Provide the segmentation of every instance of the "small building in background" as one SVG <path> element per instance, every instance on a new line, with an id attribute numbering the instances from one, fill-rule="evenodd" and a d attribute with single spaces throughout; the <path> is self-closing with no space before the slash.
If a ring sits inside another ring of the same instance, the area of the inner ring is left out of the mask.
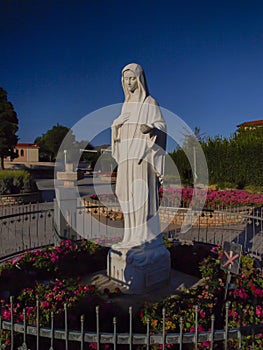
<path id="1" fill-rule="evenodd" d="M 258 128 L 263 127 L 263 120 L 254 120 L 256 121 L 251 121 L 245 122 L 241 124 L 237 125 L 237 127 L 241 130 L 254 130 Z"/>
<path id="2" fill-rule="evenodd" d="M 39 147 L 37 144 L 27 143 L 18 143 L 15 148 L 15 152 L 16 152 L 18 157 L 13 160 L 16 162 L 38 162 L 39 160 Z"/>

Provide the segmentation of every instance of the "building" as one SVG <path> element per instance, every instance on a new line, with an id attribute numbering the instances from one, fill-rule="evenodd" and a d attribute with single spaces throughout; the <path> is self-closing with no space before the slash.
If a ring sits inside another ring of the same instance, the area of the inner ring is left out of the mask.
<path id="1" fill-rule="evenodd" d="M 239 127 L 237 128 L 244 130 L 254 130 L 260 127 L 263 127 L 263 120 L 257 120 L 253 121 L 245 122 L 236 126 Z"/>
<path id="2" fill-rule="evenodd" d="M 39 147 L 37 144 L 25 143 L 18 143 L 15 148 L 14 150 L 17 154 L 18 157 L 13 160 L 16 162 L 38 162 L 39 160 Z"/>

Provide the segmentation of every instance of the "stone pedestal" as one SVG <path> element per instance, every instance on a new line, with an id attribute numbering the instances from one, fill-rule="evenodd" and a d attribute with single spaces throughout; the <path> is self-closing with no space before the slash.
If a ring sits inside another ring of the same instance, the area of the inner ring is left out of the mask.
<path id="1" fill-rule="evenodd" d="M 108 254 L 107 269 L 107 274 L 110 279 L 126 287 L 128 292 L 129 291 L 134 294 L 143 294 L 149 291 L 169 283 L 171 267 L 170 254 L 163 244 L 157 246 L 151 247 L 151 244 L 131 248 L 119 247 L 118 246 L 111 248 Z"/>
<path id="2" fill-rule="evenodd" d="M 54 220 L 56 231 L 55 245 L 57 244 L 63 239 L 68 239 L 77 240 L 77 234 L 74 228 L 76 228 L 76 222 L 77 194 L 77 172 L 73 172 L 73 165 L 68 163 L 65 172 L 57 172 L 57 180 L 55 180 L 55 187 L 56 197 L 54 201 Z"/>

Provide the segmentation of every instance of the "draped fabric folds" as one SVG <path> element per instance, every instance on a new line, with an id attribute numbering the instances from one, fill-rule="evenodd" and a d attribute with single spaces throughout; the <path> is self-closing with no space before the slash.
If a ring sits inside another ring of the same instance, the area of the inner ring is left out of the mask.
<path id="1" fill-rule="evenodd" d="M 149 95 L 144 74 L 142 68 L 136 64 L 130 64 L 123 69 L 122 74 L 127 70 L 131 70 L 135 75 L 137 79 L 139 92 L 137 102 L 130 102 L 130 94 L 123 84 L 125 99 L 120 116 L 112 123 L 112 155 L 118 165 L 118 169 L 116 187 L 116 194 L 120 203 L 124 216 L 124 236 L 123 240 L 120 244 L 126 247 L 141 245 L 158 239 L 160 235 L 160 227 L 158 211 L 158 189 L 164 175 L 165 154 L 166 142 L 166 125 L 161 112 L 160 108 L 154 98 Z M 147 125 L 152 128 L 149 133 L 144 134 L 141 130 L 141 125 Z"/>

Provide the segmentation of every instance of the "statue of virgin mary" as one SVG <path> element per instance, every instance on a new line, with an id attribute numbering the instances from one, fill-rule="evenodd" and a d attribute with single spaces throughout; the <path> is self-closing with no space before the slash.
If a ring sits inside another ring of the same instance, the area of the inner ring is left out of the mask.
<path id="1" fill-rule="evenodd" d="M 159 106 L 155 99 L 149 95 L 144 72 L 142 68 L 139 64 L 131 63 L 124 67 L 122 71 L 122 85 L 125 97 L 120 116 L 112 123 L 112 155 L 118 165 L 116 185 L 116 194 L 120 204 L 124 217 L 124 236 L 122 242 L 114 246 L 116 248 L 131 248 L 144 245 L 159 246 L 163 246 L 158 211 L 159 205 L 158 190 L 164 175 L 164 171 L 166 140 L 166 125 Z"/>

